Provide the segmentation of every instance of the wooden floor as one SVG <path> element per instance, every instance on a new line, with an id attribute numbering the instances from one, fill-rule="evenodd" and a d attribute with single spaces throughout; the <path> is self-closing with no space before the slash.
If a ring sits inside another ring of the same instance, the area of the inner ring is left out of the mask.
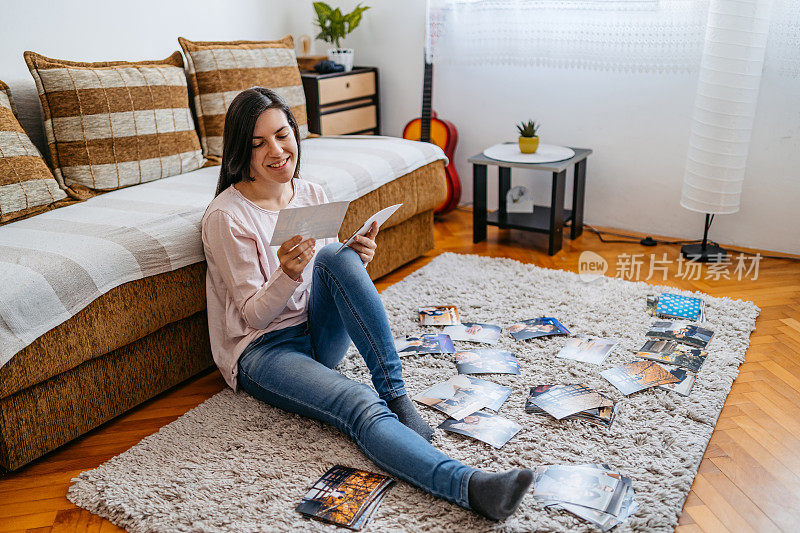
<path id="1" fill-rule="evenodd" d="M 682 513 L 677 530 L 682 533 L 728 531 L 800 531 L 800 339 L 800 261 L 762 259 L 757 280 L 693 280 L 676 278 L 677 265 L 671 264 L 667 281 L 651 280 L 650 282 L 753 301 L 762 309 L 747 355 L 723 410 Z M 72 505 L 65 497 L 71 478 L 119 454 L 221 390 L 224 384 L 217 372 L 211 372 L 187 382 L 18 471 L 0 478 L 0 532 L 14 531 L 45 532 L 115 531 L 114 525 Z M 621 254 L 656 254 L 675 261 L 679 254 L 679 246 L 660 245 L 656 248 L 645 248 L 637 244 L 603 244 L 590 232 L 573 241 L 565 239 L 564 250 L 552 257 L 545 255 L 545 236 L 489 228 L 488 240 L 474 246 L 471 237 L 471 212 L 453 211 L 436 224 L 436 250 L 376 282 L 380 290 L 394 284 L 444 251 L 507 257 L 549 268 L 577 271 L 579 254 L 589 249 L 608 260 L 613 276 Z M 648 275 L 646 262 L 641 279 Z"/>

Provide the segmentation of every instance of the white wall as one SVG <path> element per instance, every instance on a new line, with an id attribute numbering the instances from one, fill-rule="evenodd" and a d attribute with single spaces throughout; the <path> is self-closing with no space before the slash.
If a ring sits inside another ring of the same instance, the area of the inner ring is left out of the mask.
<path id="1" fill-rule="evenodd" d="M 4 1 L 0 21 L 0 80 L 30 78 L 22 56 L 23 51 L 30 50 L 50 57 L 80 61 L 163 59 L 180 48 L 176 37 L 181 36 L 194 40 L 270 39 L 287 35 L 292 8 L 291 3 L 278 0 L 232 0 L 225 2 L 210 0 L 140 0 L 125 2 L 118 0 L 33 0 Z"/>
<path id="2" fill-rule="evenodd" d="M 454 159 L 464 187 L 463 203 L 471 202 L 471 168 L 465 160 L 491 144 L 516 138 L 514 124 L 530 117 L 542 122 L 542 142 L 593 148 L 587 172 L 586 223 L 685 238 L 701 238 L 703 215 L 682 209 L 679 204 L 696 76 L 627 74 L 567 69 L 436 66 L 434 76 L 434 110 L 457 126 L 460 136 Z M 129 3 L 73 0 L 47 3 L 6 2 L 0 25 L 0 79 L 29 78 L 22 56 L 25 49 L 54 57 L 86 61 L 120 59 L 134 60 L 164 58 L 178 48 L 177 35 L 195 40 L 274 39 L 289 33 L 315 35 L 311 0 L 239 0 L 224 2 L 205 0 L 145 0 Z M 716 218 L 710 237 L 722 243 L 800 254 L 800 131 L 800 80 L 768 75 L 764 76 L 740 212 Z M 366 12 L 361 26 L 343 43 L 356 49 L 356 63 L 380 67 L 383 133 L 399 136 L 406 122 L 420 113 L 425 0 L 365 0 L 373 8 Z M 549 175 L 514 171 L 513 180 L 532 188 L 537 201 L 549 201 Z M 353 0 L 328 1 L 348 11 L 358 3 Z M 315 41 L 315 52 L 324 53 L 328 45 Z M 490 171 L 490 192 L 494 192 L 494 172 Z"/>
<path id="3" fill-rule="evenodd" d="M 462 203 L 472 202 L 471 168 L 466 159 L 494 143 L 516 139 L 515 123 L 530 117 L 542 122 L 542 142 L 593 148 L 587 170 L 586 223 L 690 239 L 702 237 L 704 215 L 688 211 L 679 204 L 697 76 L 632 74 L 585 70 L 509 67 L 460 67 L 437 65 L 434 70 L 433 106 L 440 116 L 455 123 L 460 136 L 454 160 L 464 188 Z M 766 74 L 763 79 L 740 212 L 715 218 L 710 238 L 727 244 L 800 254 L 800 80 Z M 406 122 L 420 113 L 425 0 L 372 0 L 361 25 L 343 44 L 356 49 L 356 62 L 381 68 L 383 131 L 389 135 L 400 135 Z M 538 202 L 549 202 L 549 174 L 513 170 L 513 182 L 531 187 Z M 297 3 L 292 30 L 313 35 L 311 1 Z M 490 170 L 490 207 L 496 203 L 495 170 Z M 332 3 L 350 11 L 358 2 L 349 0 Z M 317 51 L 324 53 L 325 43 L 317 43 Z"/>

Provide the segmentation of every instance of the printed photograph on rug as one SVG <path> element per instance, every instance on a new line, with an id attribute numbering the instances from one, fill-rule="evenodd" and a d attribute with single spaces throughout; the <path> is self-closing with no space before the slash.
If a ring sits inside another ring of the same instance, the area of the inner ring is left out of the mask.
<path id="1" fill-rule="evenodd" d="M 620 366 L 603 371 L 599 374 L 622 392 L 625 396 L 641 390 L 658 385 L 678 382 L 679 380 L 654 361 L 639 360 Z"/>
<path id="2" fill-rule="evenodd" d="M 656 315 L 663 318 L 668 318 L 683 319 L 693 321 L 697 321 L 701 320 L 704 302 L 701 298 L 692 297 L 671 293 L 662 293 L 658 298 L 656 310 Z"/>
<path id="3" fill-rule="evenodd" d="M 598 365 L 602 364 L 618 343 L 618 341 L 581 334 L 569 339 L 566 344 L 557 355 L 557 357 L 579 361 Z"/>
<path id="4" fill-rule="evenodd" d="M 474 350 L 456 352 L 454 356 L 457 368 L 458 374 L 480 374 L 487 373 L 510 374 L 520 374 L 518 359 L 512 352 L 491 349 L 472 349 Z"/>
<path id="5" fill-rule="evenodd" d="M 485 408 L 497 412 L 512 392 L 511 388 L 496 383 L 471 376 L 459 376 L 466 378 L 470 383 L 473 390 L 480 396 L 486 399 L 486 403 Z"/>
<path id="6" fill-rule="evenodd" d="M 678 343 L 674 341 L 666 340 L 651 339 L 646 341 L 639 351 L 642 352 L 654 353 L 671 352 L 678 349 Z"/>
<path id="7" fill-rule="evenodd" d="M 603 470 L 582 466 L 545 465 L 535 467 L 533 495 L 535 499 L 549 503 L 564 502 L 582 506 L 612 514 L 618 515 L 621 509 L 626 490 L 625 484 L 619 479 L 611 476 Z"/>
<path id="8" fill-rule="evenodd" d="M 443 326 L 460 324 L 459 314 L 456 306 L 448 305 L 450 306 L 435 306 L 419 307 L 418 311 L 420 324 L 423 325 Z"/>
<path id="9" fill-rule="evenodd" d="M 665 370 L 669 372 L 680 381 L 676 383 L 671 383 L 657 386 L 657 388 L 675 392 L 683 396 L 689 396 L 691 390 L 695 382 L 697 377 L 696 373 L 685 369 L 667 365 L 661 365 Z"/>
<path id="10" fill-rule="evenodd" d="M 460 419 L 488 405 L 493 399 L 483 394 L 470 379 L 469 376 L 459 375 L 453 377 L 446 381 L 438 384 L 414 396 L 413 400 L 438 410 L 455 419 Z"/>
<path id="11" fill-rule="evenodd" d="M 672 340 L 698 348 L 705 348 L 715 334 L 711 331 L 694 324 L 682 322 L 656 321 L 651 327 L 645 336 L 662 339 Z"/>
<path id="12" fill-rule="evenodd" d="M 560 323 L 556 318 L 550 317 L 542 317 L 540 318 L 525 320 L 519 323 L 512 325 L 508 329 L 514 339 L 518 341 L 545 336 L 558 335 L 570 335 L 569 330 Z"/>
<path id="13" fill-rule="evenodd" d="M 459 325 L 448 326 L 443 329 L 443 333 L 448 334 L 454 341 L 465 341 L 492 344 L 496 344 L 500 338 L 502 329 L 499 325 L 468 322 L 464 322 Z"/>
<path id="14" fill-rule="evenodd" d="M 562 420 L 581 420 L 606 428 L 610 428 L 616 415 L 617 409 L 617 405 L 609 398 L 601 394 L 611 405 L 600 407 L 587 409 L 564 417 Z M 524 408 L 526 412 L 540 416 L 549 414 L 537 405 L 534 399 L 558 385 L 538 385 L 531 388 Z"/>
<path id="15" fill-rule="evenodd" d="M 311 518 L 357 530 L 363 527 L 394 481 L 391 477 L 379 474 L 343 466 L 337 465 L 327 471 L 312 487 L 295 509 L 302 514 Z"/>
<path id="16" fill-rule="evenodd" d="M 648 294 L 646 297 L 646 310 L 647 314 L 655 317 L 658 303 L 658 296 L 654 294 Z"/>
<path id="17" fill-rule="evenodd" d="M 707 352 L 697 349 L 691 349 L 677 348 L 670 352 L 651 352 L 643 351 L 637 352 L 636 356 L 646 359 L 665 363 L 682 367 L 694 372 L 698 372 L 708 356 Z"/>
<path id="18" fill-rule="evenodd" d="M 559 385 L 553 386 L 538 394 L 534 393 L 533 401 L 535 405 L 555 418 L 560 420 L 570 415 L 589 409 L 613 406 L 613 401 L 596 391 L 581 384 L 573 384 L 571 385 Z"/>
<path id="19" fill-rule="evenodd" d="M 446 420 L 438 426 L 440 429 L 468 436 L 487 443 L 496 448 L 500 448 L 521 430 L 522 426 L 512 421 L 497 415 L 480 412 L 475 412 L 459 420 L 450 419 Z"/>
<path id="20" fill-rule="evenodd" d="M 614 515 L 609 512 L 605 512 L 570 503 L 554 501 L 555 502 L 542 501 L 543 506 L 563 509 L 577 516 L 590 522 L 603 531 L 607 531 L 617 525 L 626 521 L 638 508 L 638 503 L 634 500 L 635 495 L 630 478 L 612 471 L 608 465 L 600 464 L 580 465 L 581 466 L 605 471 L 610 476 L 619 479 L 625 486 L 621 492 L 622 496 L 618 499 L 621 503 L 618 514 Z M 616 509 L 616 505 L 611 506 Z"/>
<path id="21" fill-rule="evenodd" d="M 412 355 L 427 354 L 437 354 L 454 353 L 455 349 L 452 341 L 448 335 L 444 334 L 425 334 L 418 336 L 411 336 L 399 337 L 395 339 L 395 347 L 400 357 Z"/>

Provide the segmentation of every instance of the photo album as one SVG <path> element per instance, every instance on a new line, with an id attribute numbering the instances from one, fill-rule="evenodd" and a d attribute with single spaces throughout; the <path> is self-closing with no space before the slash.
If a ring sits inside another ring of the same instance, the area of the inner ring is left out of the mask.
<path id="1" fill-rule="evenodd" d="M 706 359 L 708 353 L 699 349 L 681 348 L 673 341 L 647 341 L 643 347 L 635 354 L 642 358 L 678 366 L 683 367 L 693 372 L 698 372 Z"/>
<path id="2" fill-rule="evenodd" d="M 659 318 L 676 319 L 682 319 L 692 321 L 701 322 L 705 321 L 705 302 L 700 298 L 684 296 L 671 293 L 663 293 L 660 295 L 651 294 L 647 296 L 647 311 L 651 316 L 655 316 Z"/>
<path id="3" fill-rule="evenodd" d="M 613 470 L 606 464 L 586 464 L 582 465 L 551 465 L 539 466 L 535 469 L 533 495 L 543 506 L 561 508 L 593 524 L 603 531 L 607 531 L 617 525 L 626 521 L 638 508 L 631 479 Z"/>
<path id="4" fill-rule="evenodd" d="M 618 405 L 614 404 L 612 406 L 598 407 L 585 410 L 566 416 L 561 420 L 581 420 L 607 428 L 611 426 L 615 417 Z M 539 385 L 531 388 L 525 406 L 525 411 L 529 413 L 542 416 L 550 415 L 534 403 L 536 397 L 546 392 L 557 385 Z"/>
<path id="5" fill-rule="evenodd" d="M 327 471 L 312 487 L 295 509 L 307 517 L 356 530 L 363 529 L 395 481 L 388 476 L 343 466 L 337 465 Z"/>
<path id="6" fill-rule="evenodd" d="M 683 322 L 656 321 L 645 335 L 656 339 L 673 340 L 693 347 L 702 349 L 706 347 L 713 337 L 714 332 L 694 324 Z"/>
<path id="7" fill-rule="evenodd" d="M 571 415 L 587 410 L 605 407 L 613 407 L 615 402 L 597 391 L 581 384 L 572 385 L 562 385 L 548 386 L 543 390 L 532 392 L 532 404 L 559 420 Z"/>

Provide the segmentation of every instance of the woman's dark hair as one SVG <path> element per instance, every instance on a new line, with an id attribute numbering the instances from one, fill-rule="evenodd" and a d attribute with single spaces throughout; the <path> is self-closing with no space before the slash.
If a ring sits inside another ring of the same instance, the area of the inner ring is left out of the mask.
<path id="1" fill-rule="evenodd" d="M 294 177 L 298 176 L 300 165 L 300 137 L 297 122 L 285 100 L 272 90 L 261 87 L 253 87 L 243 91 L 236 96 L 227 111 L 224 126 L 223 151 L 219 178 L 215 196 L 219 194 L 230 186 L 244 180 L 255 181 L 250 175 L 250 165 L 252 150 L 252 138 L 256 122 L 260 115 L 267 109 L 280 109 L 286 116 L 297 142 L 297 156 Z"/>

